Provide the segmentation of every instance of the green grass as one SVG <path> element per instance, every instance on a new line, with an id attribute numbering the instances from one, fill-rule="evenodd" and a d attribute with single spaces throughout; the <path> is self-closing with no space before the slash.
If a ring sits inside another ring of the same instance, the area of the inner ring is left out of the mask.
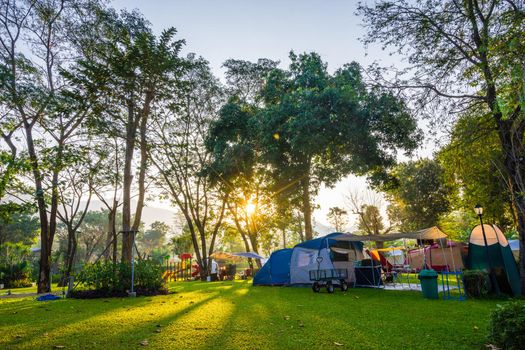
<path id="1" fill-rule="evenodd" d="M 4 295 L 6 294 L 8 290 L 10 290 L 12 294 L 23 294 L 36 293 L 37 291 L 37 286 L 35 285 L 30 287 L 16 288 L 8 288 L 0 289 L 0 295 Z M 61 292 L 62 288 L 61 287 L 57 287 L 57 283 L 53 283 L 52 285 L 52 289 L 54 293 L 57 292 Z"/>
<path id="2" fill-rule="evenodd" d="M 333 294 L 321 293 L 315 294 L 308 288 L 276 287 L 252 287 L 248 281 L 206 283 L 200 282 L 180 282 L 171 284 L 170 289 L 175 293 L 166 296 L 88 300 L 62 300 L 50 302 L 36 302 L 32 298 L 14 299 L 0 299 L 0 349 L 52 349 L 58 345 L 71 349 L 303 349 L 345 348 L 350 349 L 478 349 L 484 346 L 489 315 L 499 301 L 489 300 L 448 301 L 423 299 L 420 293 L 365 289 L 350 289 L 346 294 L 338 290 Z M 147 348 L 139 344 L 145 339 L 148 343 Z"/>

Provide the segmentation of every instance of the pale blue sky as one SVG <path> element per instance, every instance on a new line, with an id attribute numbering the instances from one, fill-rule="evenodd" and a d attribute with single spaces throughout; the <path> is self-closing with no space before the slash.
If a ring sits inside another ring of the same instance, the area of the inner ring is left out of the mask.
<path id="1" fill-rule="evenodd" d="M 118 0 L 113 2 L 115 8 L 139 9 L 152 24 L 156 32 L 171 26 L 177 28 L 180 37 L 186 40 L 185 52 L 194 52 L 206 58 L 219 76 L 222 72 L 221 65 L 228 58 L 255 60 L 262 57 L 280 60 L 286 64 L 289 51 L 293 50 L 297 52 L 316 51 L 329 63 L 330 71 L 354 60 L 367 65 L 378 59 L 389 64 L 399 62 L 383 52 L 377 47 L 369 48 L 367 57 L 363 44 L 358 41 L 364 30 L 360 27 L 360 19 L 354 15 L 358 1 L 326 0 L 268 0 L 260 1 L 238 0 L 189 0 L 185 1 L 173 0 Z"/>
<path id="2" fill-rule="evenodd" d="M 378 46 L 371 47 L 366 50 L 359 40 L 365 30 L 360 26 L 361 20 L 355 14 L 358 1 L 352 0 L 262 0 L 258 1 L 238 0 L 117 0 L 112 2 L 115 8 L 139 9 L 152 24 L 155 31 L 159 32 L 163 29 L 173 26 L 178 29 L 179 37 L 186 40 L 185 53 L 194 52 L 208 60 L 215 74 L 222 78 L 223 72 L 221 66 L 224 61 L 231 58 L 255 61 L 263 57 L 281 61 L 284 67 L 288 64 L 288 52 L 293 49 L 297 53 L 315 51 L 328 63 L 329 70 L 332 71 L 349 62 L 356 61 L 365 67 L 377 60 L 383 65 L 402 65 L 401 59 L 389 55 Z M 332 189 L 322 188 L 315 202 L 321 206 L 313 214 L 317 222 L 327 224 L 326 217 L 329 208 L 335 206 L 345 207 L 344 195 L 352 189 L 364 191 L 367 183 L 364 178 L 348 177 Z M 428 147 L 422 154 L 430 154 Z"/>

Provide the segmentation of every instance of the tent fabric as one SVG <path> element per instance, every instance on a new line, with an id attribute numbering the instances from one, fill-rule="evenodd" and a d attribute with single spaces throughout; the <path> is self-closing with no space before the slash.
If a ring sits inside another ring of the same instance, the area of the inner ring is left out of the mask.
<path id="1" fill-rule="evenodd" d="M 254 277 L 253 281 L 253 285 L 286 285 L 290 283 L 290 261 L 293 249 L 282 249 L 276 251 L 271 254 L 268 260 Z"/>
<path id="2" fill-rule="evenodd" d="M 363 257 L 362 251 L 363 245 L 361 241 L 340 242 L 337 238 L 346 234 L 335 232 L 322 237 L 300 243 L 294 247 L 290 263 L 290 284 L 310 284 L 309 271 L 319 269 L 329 269 L 340 268 L 348 270 L 348 282 L 353 282 L 355 277 L 353 263 L 356 260 L 361 260 Z M 323 259 L 319 263 L 317 259 L 319 257 Z"/>
<path id="3" fill-rule="evenodd" d="M 436 240 L 445 238 L 449 237 L 445 233 L 440 230 L 436 225 L 432 227 L 412 232 L 408 232 L 394 233 L 378 235 L 365 235 L 345 234 L 341 234 L 331 238 L 340 241 L 368 241 L 383 242 L 392 241 L 400 239 L 407 239 L 430 240 Z"/>
<path id="4" fill-rule="evenodd" d="M 407 262 L 412 268 L 419 269 L 423 269 L 426 261 L 427 266 L 439 270 L 447 269 L 449 271 L 456 271 L 464 268 L 463 257 L 462 252 L 464 248 L 460 245 L 451 245 L 447 247 L 441 247 L 437 244 L 432 245 L 432 246 L 419 249 L 410 250 L 407 255 Z"/>
<path id="5" fill-rule="evenodd" d="M 507 240 L 501 231 L 497 226 L 493 225 L 484 224 L 483 227 L 485 234 L 486 239 L 489 246 L 498 243 L 504 247 L 509 244 Z M 481 225 L 477 225 L 473 230 L 471 234 L 468 242 L 479 246 L 485 246 L 485 240 L 483 236 L 483 231 Z"/>
<path id="6" fill-rule="evenodd" d="M 481 225 L 476 226 L 472 231 L 469 240 L 469 249 L 467 263 L 468 268 L 473 269 L 487 269 L 490 267 L 496 271 L 496 274 L 504 278 L 509 287 L 512 294 L 516 296 L 521 295 L 521 288 L 518 269 L 510 246 L 507 240 L 497 226 L 484 224 L 483 228 L 487 242 L 485 246 L 485 240 L 483 236 L 483 231 Z"/>
<path id="7" fill-rule="evenodd" d="M 298 247 L 308 249 L 316 249 L 318 250 L 324 247 L 325 248 L 329 246 L 334 243 L 333 240 L 336 240 L 336 238 L 342 236 L 346 235 L 347 234 L 336 232 L 335 233 L 331 233 L 325 236 L 306 241 L 298 244 L 293 248 Z M 357 241 L 361 241 L 362 239 L 360 240 L 355 240 Z"/>

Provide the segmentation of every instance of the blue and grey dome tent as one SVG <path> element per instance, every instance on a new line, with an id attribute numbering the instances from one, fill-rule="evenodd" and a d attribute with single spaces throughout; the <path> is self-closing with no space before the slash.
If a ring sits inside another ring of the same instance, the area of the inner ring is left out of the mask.
<path id="1" fill-rule="evenodd" d="M 290 284 L 295 285 L 311 284 L 309 276 L 309 271 L 319 269 L 348 269 L 348 278 L 347 282 L 351 283 L 355 280 L 354 265 L 354 261 L 363 259 L 363 243 L 359 241 L 340 241 L 335 238 L 342 236 L 346 234 L 335 232 L 322 237 L 300 243 L 294 247 L 290 264 Z M 322 258 L 319 264 L 317 258 Z"/>
<path id="2" fill-rule="evenodd" d="M 268 260 L 254 277 L 253 281 L 253 285 L 288 285 L 290 282 L 290 261 L 293 249 L 283 249 L 275 251 L 271 254 Z"/>
<path id="3" fill-rule="evenodd" d="M 272 254 L 267 262 L 255 276 L 253 281 L 253 285 L 310 285 L 309 271 L 319 269 L 348 269 L 348 282 L 352 282 L 355 277 L 353 264 L 355 260 L 360 260 L 364 257 L 362 252 L 363 246 L 362 242 L 339 241 L 333 238 L 345 235 L 341 233 L 331 233 L 331 234 L 297 244 L 293 249 L 284 249 L 276 251 Z M 318 264 L 317 257 L 322 257 L 320 264 Z"/>

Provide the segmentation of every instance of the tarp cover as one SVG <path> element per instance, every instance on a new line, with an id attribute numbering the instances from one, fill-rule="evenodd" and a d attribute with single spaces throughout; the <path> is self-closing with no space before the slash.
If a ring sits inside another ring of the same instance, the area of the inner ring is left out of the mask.
<path id="1" fill-rule="evenodd" d="M 383 242 L 392 241 L 400 239 L 408 239 L 431 240 L 436 240 L 445 238 L 449 237 L 445 233 L 440 230 L 436 225 L 432 227 L 412 232 L 407 232 L 395 233 L 376 235 L 366 235 L 344 234 L 339 235 L 332 238 L 332 239 L 342 241 L 368 241 Z"/>

